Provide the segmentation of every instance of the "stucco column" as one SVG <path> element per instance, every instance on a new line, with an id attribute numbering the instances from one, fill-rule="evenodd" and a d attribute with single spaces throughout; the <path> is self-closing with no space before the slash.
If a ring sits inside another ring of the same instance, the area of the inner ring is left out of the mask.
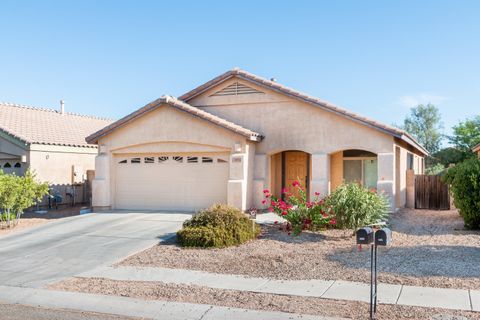
<path id="1" fill-rule="evenodd" d="M 409 208 L 414 208 L 415 206 L 415 174 L 414 170 L 407 170 L 406 173 L 406 207 Z"/>
<path id="2" fill-rule="evenodd" d="M 230 174 L 228 182 L 227 191 L 227 200 L 228 204 L 238 208 L 243 211 L 247 210 L 247 191 L 249 159 L 248 148 L 243 147 L 243 152 L 235 153 L 230 156 Z"/>
<path id="3" fill-rule="evenodd" d="M 389 201 L 390 207 L 391 212 L 394 212 L 395 208 L 395 155 L 392 151 L 392 153 L 377 153 L 378 165 L 378 170 L 377 193 L 384 193 L 387 197 Z"/>
<path id="4" fill-rule="evenodd" d="M 258 209 L 265 207 L 262 203 L 264 196 L 263 191 L 266 187 L 267 171 L 267 156 L 264 154 L 257 154 L 254 158 L 254 167 L 253 190 L 253 206 Z"/>
<path id="5" fill-rule="evenodd" d="M 320 154 L 311 154 L 311 164 L 310 195 L 310 199 L 314 199 L 314 193 L 319 192 L 322 198 L 323 197 L 329 194 L 330 158 L 328 154 L 318 153 Z"/>
<path id="6" fill-rule="evenodd" d="M 110 165 L 109 158 L 103 146 L 99 146 L 99 153 L 95 159 L 95 177 L 92 183 L 92 205 L 95 210 L 100 210 L 111 209 L 110 196 Z"/>

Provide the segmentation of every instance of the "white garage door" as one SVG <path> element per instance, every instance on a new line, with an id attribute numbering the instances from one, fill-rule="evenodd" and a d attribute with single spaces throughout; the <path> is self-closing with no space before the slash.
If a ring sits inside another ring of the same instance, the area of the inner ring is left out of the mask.
<path id="1" fill-rule="evenodd" d="M 229 173 L 228 155 L 193 155 L 164 155 L 116 157 L 115 184 L 115 208 L 120 209 L 171 210 L 180 210 L 193 211 L 208 207 L 214 203 L 227 203 L 227 185 Z"/>

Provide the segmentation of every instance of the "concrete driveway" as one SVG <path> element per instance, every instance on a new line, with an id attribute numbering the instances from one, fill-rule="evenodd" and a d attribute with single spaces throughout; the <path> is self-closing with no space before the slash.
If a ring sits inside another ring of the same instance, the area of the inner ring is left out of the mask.
<path id="1" fill-rule="evenodd" d="M 110 213 L 95 213 L 67 218 L 52 222 L 33 229 L 27 230 L 0 238 L 0 285 L 28 287 L 38 288 L 50 283 L 102 266 L 110 265 L 134 253 L 145 249 L 174 234 L 181 226 L 183 221 L 191 216 L 190 214 L 176 213 L 108 212 Z"/>

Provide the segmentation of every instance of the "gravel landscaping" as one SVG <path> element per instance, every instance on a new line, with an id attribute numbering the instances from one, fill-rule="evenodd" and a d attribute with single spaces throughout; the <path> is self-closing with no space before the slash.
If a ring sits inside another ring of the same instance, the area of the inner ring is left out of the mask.
<path id="1" fill-rule="evenodd" d="M 318 298 L 268 294 L 216 289 L 191 285 L 182 285 L 148 282 L 119 281 L 97 278 L 73 278 L 51 286 L 50 289 L 63 290 L 121 296 L 154 300 L 162 300 L 215 305 L 249 309 L 318 315 L 336 317 L 342 317 L 356 319 L 368 319 L 368 303 L 329 300 Z M 423 319 L 446 320 L 480 319 L 480 313 L 447 310 L 393 305 L 379 305 L 377 314 L 379 319 Z"/>
<path id="2" fill-rule="evenodd" d="M 369 247 L 364 247 L 360 252 L 357 247 L 351 230 L 329 230 L 318 233 L 306 232 L 297 237 L 290 236 L 279 230 L 277 226 L 265 226 L 259 239 L 234 247 L 223 249 L 184 249 L 177 246 L 174 241 L 156 246 L 126 259 L 120 265 L 192 269 L 217 273 L 232 274 L 279 279 L 319 279 L 332 280 L 369 281 Z M 393 233 L 393 243 L 389 248 L 379 248 L 379 281 L 386 283 L 464 289 L 480 289 L 480 232 L 463 230 L 463 222 L 456 210 L 445 211 L 413 210 L 404 209 L 391 217 L 390 222 Z"/>

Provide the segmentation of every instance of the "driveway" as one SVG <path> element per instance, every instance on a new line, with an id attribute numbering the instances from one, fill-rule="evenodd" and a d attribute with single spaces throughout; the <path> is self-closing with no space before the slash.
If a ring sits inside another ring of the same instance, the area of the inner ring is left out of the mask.
<path id="1" fill-rule="evenodd" d="M 107 213 L 95 213 L 67 218 L 49 223 L 40 227 L 20 232 L 0 238 L 0 285 L 28 287 L 38 288 L 50 283 L 88 271 L 100 266 L 110 265 L 134 253 L 147 248 L 172 235 L 180 228 L 184 220 L 189 218 L 191 214 L 175 213 L 111 212 Z"/>

